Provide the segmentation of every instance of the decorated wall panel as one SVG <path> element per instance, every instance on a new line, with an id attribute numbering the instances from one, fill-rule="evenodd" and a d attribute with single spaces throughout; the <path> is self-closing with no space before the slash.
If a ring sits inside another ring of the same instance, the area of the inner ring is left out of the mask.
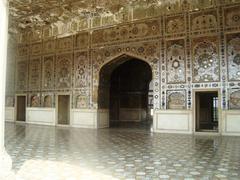
<path id="1" fill-rule="evenodd" d="M 84 109 L 89 108 L 89 96 L 87 94 L 81 93 L 76 92 L 74 99 L 74 108 L 77 109 Z"/>
<path id="2" fill-rule="evenodd" d="M 179 15 L 177 16 L 166 16 L 165 19 L 165 35 L 177 34 L 186 33 L 186 25 L 185 16 L 183 15 Z"/>
<path id="3" fill-rule="evenodd" d="M 240 6 L 238 5 L 236 6 L 232 6 L 224 8 L 224 24 L 226 29 L 232 28 L 236 28 L 239 29 L 240 25 Z"/>
<path id="4" fill-rule="evenodd" d="M 70 53 L 66 53 L 68 54 L 58 54 L 56 58 L 56 73 L 55 84 L 57 89 L 67 89 L 71 88 L 72 78 L 72 54 Z"/>
<path id="5" fill-rule="evenodd" d="M 74 41 L 74 45 L 75 49 L 87 49 L 89 47 L 90 37 L 88 32 L 82 32 L 84 33 L 80 33 L 76 35 Z"/>
<path id="6" fill-rule="evenodd" d="M 155 87 L 155 102 L 160 102 L 158 101 L 159 95 L 159 67 L 160 49 L 160 45 L 158 41 L 150 42 L 143 42 L 132 44 L 125 44 L 117 46 L 108 46 L 105 48 L 94 49 L 92 52 L 92 57 L 93 63 L 92 61 L 93 71 L 93 87 L 92 94 L 93 98 L 92 99 L 93 103 L 97 103 L 98 96 L 99 74 L 100 70 L 103 66 L 105 64 L 112 60 L 114 60 L 123 55 L 128 55 L 126 56 L 137 58 L 141 60 L 146 60 L 144 61 L 148 62 L 152 69 L 154 84 L 155 84 L 154 89 Z M 159 106 L 156 103 L 155 106 Z"/>
<path id="7" fill-rule="evenodd" d="M 240 33 L 238 34 L 231 34 L 227 35 L 226 42 L 226 47 L 227 47 L 226 51 L 228 66 L 228 77 L 229 81 L 240 81 Z"/>
<path id="8" fill-rule="evenodd" d="M 82 51 L 84 52 L 75 52 L 74 57 L 74 87 L 77 88 L 84 88 L 88 87 L 89 79 L 89 69 L 88 52 L 86 51 Z"/>
<path id="9" fill-rule="evenodd" d="M 31 45 L 31 55 L 35 56 L 36 55 L 40 55 L 42 52 L 42 43 L 35 43 Z"/>
<path id="10" fill-rule="evenodd" d="M 195 12 L 190 15 L 191 19 L 190 26 L 192 33 L 201 32 L 199 33 L 207 31 L 210 32 L 212 31 L 215 32 L 218 30 L 218 19 L 217 10 L 205 10 L 207 11 L 199 12 Z"/>
<path id="11" fill-rule="evenodd" d="M 40 107 L 41 105 L 41 98 L 40 93 L 35 93 L 37 94 L 30 94 L 29 97 L 29 101 L 27 102 L 31 103 L 28 105 L 31 107 Z"/>
<path id="12" fill-rule="evenodd" d="M 71 36 L 67 36 L 69 37 L 66 37 L 58 39 L 57 40 L 56 48 L 58 52 L 67 51 L 71 51 L 73 48 L 73 37 Z"/>
<path id="13" fill-rule="evenodd" d="M 41 72 L 41 57 L 33 57 L 35 58 L 31 58 L 29 64 L 29 89 L 33 90 L 31 91 L 40 90 Z"/>
<path id="14" fill-rule="evenodd" d="M 184 90 L 168 90 L 167 93 L 167 103 L 168 101 L 167 108 L 170 109 L 185 109 L 186 107 L 186 91 Z"/>
<path id="15" fill-rule="evenodd" d="M 186 67 L 185 48 L 185 41 L 184 39 L 180 39 L 180 40 L 167 41 L 166 43 L 166 47 L 167 71 L 167 83 L 185 83 L 186 79 Z"/>
<path id="16" fill-rule="evenodd" d="M 47 40 L 43 41 L 43 50 L 42 50 L 44 54 L 48 54 L 55 53 L 55 40 L 53 39 L 49 40 Z"/>
<path id="17" fill-rule="evenodd" d="M 240 111 L 240 89 L 231 89 L 229 93 L 229 103 L 230 109 L 239 109 Z"/>
<path id="18" fill-rule="evenodd" d="M 53 55 L 48 55 L 50 56 L 45 56 L 43 57 L 42 70 L 42 89 L 45 90 L 49 90 L 54 89 L 54 72 L 55 56 Z"/>
<path id="19" fill-rule="evenodd" d="M 216 82 L 220 80 L 220 76 L 219 55 L 219 45 L 218 38 L 216 37 L 203 37 L 199 38 L 196 38 L 192 40 L 192 52 L 193 66 L 192 68 L 193 82 L 203 83 L 204 82 Z"/>
<path id="20" fill-rule="evenodd" d="M 156 37 L 161 35 L 161 33 L 160 20 L 152 20 L 144 22 L 136 23 L 135 23 L 113 27 L 105 29 L 97 30 L 93 31 L 92 39 L 92 43 L 93 45 L 105 43 L 110 43 L 116 41 L 127 41 L 142 38 Z"/>
<path id="21" fill-rule="evenodd" d="M 17 49 L 17 56 L 19 57 L 28 56 L 29 52 L 29 46 L 27 45 L 19 45 Z"/>
<path id="22" fill-rule="evenodd" d="M 42 103 L 42 107 L 49 108 L 55 107 L 54 106 L 54 100 L 55 102 L 54 98 L 54 94 L 52 93 L 44 93 L 43 92 L 41 101 Z"/>
<path id="23" fill-rule="evenodd" d="M 23 61 L 18 61 L 16 65 L 16 90 L 19 91 L 25 91 L 27 90 L 28 78 L 28 61 L 26 60 L 21 60 Z"/>
<path id="24" fill-rule="evenodd" d="M 46 27 L 42 30 L 43 34 L 34 33 L 34 38 L 32 32 L 25 32 L 19 39 L 20 44 L 17 45 L 15 73 L 15 87 L 18 93 L 22 92 L 27 93 L 30 101 L 32 96 L 40 96 L 40 103 L 36 106 L 49 107 L 55 107 L 55 95 L 62 92 L 72 94 L 72 108 L 80 109 L 91 108 L 98 108 L 99 80 L 100 80 L 99 73 L 102 67 L 108 63 L 115 62 L 120 58 L 134 58 L 142 60 L 148 63 L 151 67 L 153 75 L 152 87 L 153 109 L 192 109 L 193 95 L 193 90 L 212 89 L 219 89 L 221 93 L 221 100 L 222 108 L 238 109 L 239 105 L 238 100 L 240 80 L 240 24 L 239 17 L 240 7 L 239 3 L 229 6 L 220 4 L 216 7 L 199 11 L 197 10 L 189 11 L 189 3 L 184 0 L 186 6 L 182 7 L 184 12 L 176 14 L 171 14 L 141 21 L 135 21 L 109 27 L 104 27 L 82 31 L 70 36 L 64 36 L 62 33 L 60 38 L 56 36 L 50 38 L 49 34 L 56 35 L 61 33 L 67 32 L 70 26 L 75 31 L 76 23 L 71 23 L 65 24 L 63 28 L 53 26 L 51 30 Z M 36 62 L 38 58 L 42 61 L 42 65 Z M 41 86 L 39 89 L 39 82 Z"/>

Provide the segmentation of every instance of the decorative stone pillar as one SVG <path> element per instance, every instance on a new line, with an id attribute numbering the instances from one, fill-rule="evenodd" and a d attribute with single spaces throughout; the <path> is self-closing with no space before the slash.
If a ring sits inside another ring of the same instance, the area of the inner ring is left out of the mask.
<path id="1" fill-rule="evenodd" d="M 7 0 L 1 0 L 0 3 L 0 22 L 1 26 L 0 31 L 0 65 L 1 69 L 0 74 L 0 179 L 9 180 L 15 179 L 11 170 L 12 166 L 12 161 L 10 157 L 7 153 L 4 146 L 4 134 L 5 114 L 5 92 L 6 72 L 6 68 L 7 50 L 8 30 L 8 5 Z"/>

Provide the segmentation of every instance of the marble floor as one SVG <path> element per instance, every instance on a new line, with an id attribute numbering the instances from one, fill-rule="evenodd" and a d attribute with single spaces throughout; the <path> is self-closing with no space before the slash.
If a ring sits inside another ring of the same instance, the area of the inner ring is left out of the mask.
<path id="1" fill-rule="evenodd" d="M 144 129 L 137 131 L 127 128 L 116 128 L 96 130 L 71 128 L 54 127 L 6 123 L 6 134 L 5 138 L 6 148 L 13 160 L 13 168 L 18 180 L 76 180 L 81 179 L 85 180 L 94 179 L 176 179 L 201 179 L 205 180 L 210 179 L 240 179 L 240 137 L 216 137 L 183 135 L 165 134 L 154 134 Z"/>

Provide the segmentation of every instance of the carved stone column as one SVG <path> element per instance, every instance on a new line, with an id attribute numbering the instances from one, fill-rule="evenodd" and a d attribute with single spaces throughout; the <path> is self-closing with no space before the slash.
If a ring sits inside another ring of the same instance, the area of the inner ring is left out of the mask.
<path id="1" fill-rule="evenodd" d="M 1 26 L 0 31 L 0 65 L 1 69 L 0 74 L 0 179 L 8 180 L 15 179 L 11 170 L 12 166 L 12 161 L 10 157 L 7 153 L 4 146 L 4 134 L 5 114 L 5 91 L 6 73 L 6 69 L 7 49 L 8 29 L 8 7 L 7 0 L 1 0 L 0 3 L 0 22 Z"/>

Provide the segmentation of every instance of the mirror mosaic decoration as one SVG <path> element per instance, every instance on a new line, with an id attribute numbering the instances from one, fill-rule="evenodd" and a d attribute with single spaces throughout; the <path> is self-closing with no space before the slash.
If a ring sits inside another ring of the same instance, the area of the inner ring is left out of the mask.
<path id="1" fill-rule="evenodd" d="M 73 15 L 73 6 L 75 2 L 71 0 L 71 6 L 67 6 L 69 1 L 60 2 L 64 4 L 62 11 L 54 11 L 52 16 L 42 14 L 41 17 L 35 16 L 35 21 L 29 15 L 24 16 L 25 10 L 30 6 L 27 2 L 21 7 L 20 1 L 10 1 L 10 7 L 11 21 L 15 21 L 19 27 L 10 27 L 10 33 L 13 38 L 9 41 L 14 45 L 9 47 L 9 54 L 16 53 L 15 57 L 8 55 L 8 68 L 15 69 L 14 77 L 7 82 L 7 97 L 15 98 L 15 94 L 28 94 L 28 106 L 54 107 L 55 95 L 59 93 L 68 93 L 72 95 L 72 108 L 81 109 L 98 109 L 98 98 L 99 72 L 104 65 L 123 56 L 138 58 L 148 63 L 152 69 L 153 85 L 153 109 L 192 109 L 193 89 L 219 89 L 221 93 L 221 108 L 226 109 L 240 109 L 239 101 L 240 73 L 240 4 L 237 0 L 233 1 L 227 0 L 216 1 L 200 0 L 190 1 L 185 0 L 173 1 L 177 3 L 164 4 L 165 1 L 155 1 L 164 3 L 160 8 L 166 9 L 162 14 L 146 18 L 133 21 L 141 8 L 134 10 L 132 16 L 127 12 L 115 13 L 115 20 L 120 19 L 120 13 L 127 13 L 124 18 L 132 20 L 111 25 L 112 19 L 107 20 L 100 16 L 101 23 L 109 26 L 94 27 L 86 26 L 87 23 L 93 24 L 97 15 L 85 21 L 83 17 Z M 38 103 L 32 103 L 34 95 L 38 95 Z M 179 8 L 178 13 L 172 13 L 175 6 Z M 49 7 L 53 6 L 56 1 L 49 1 Z M 22 32 L 14 36 L 15 29 Z M 17 11 L 21 9 L 22 14 L 14 11 L 15 6 Z M 32 3 L 31 6 L 37 7 L 38 3 Z M 9 99 L 9 107 L 13 104 Z M 26 17 L 21 20 L 20 15 Z M 79 27 L 88 27 L 83 30 Z M 88 12 L 83 10 L 80 14 Z M 48 16 L 50 21 L 46 24 Z M 17 38 L 19 43 L 15 44 Z"/>

